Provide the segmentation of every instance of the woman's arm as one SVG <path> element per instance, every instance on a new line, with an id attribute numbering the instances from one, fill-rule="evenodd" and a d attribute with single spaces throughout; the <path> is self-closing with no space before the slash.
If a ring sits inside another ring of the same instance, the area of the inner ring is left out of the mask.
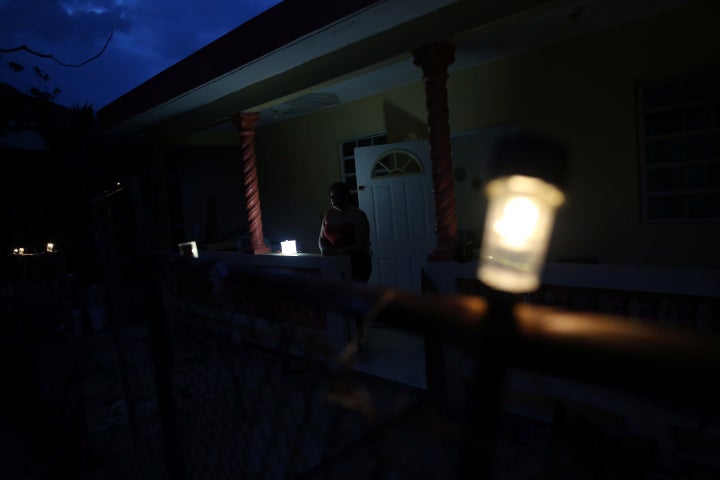
<path id="1" fill-rule="evenodd" d="M 325 225 L 327 214 L 325 214 L 322 219 L 321 224 L 318 240 L 318 246 L 321 254 L 325 255 L 330 253 L 329 250 L 331 247 L 330 242 L 325 235 Z"/>

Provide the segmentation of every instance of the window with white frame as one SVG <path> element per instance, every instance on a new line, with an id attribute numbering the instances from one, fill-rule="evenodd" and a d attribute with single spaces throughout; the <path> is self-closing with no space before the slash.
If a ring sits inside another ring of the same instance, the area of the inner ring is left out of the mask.
<path id="1" fill-rule="evenodd" d="M 658 81 L 642 83 L 638 85 L 639 139 L 642 220 L 646 222 L 695 222 L 720 221 L 720 67 L 712 69 Z"/>
<path id="2" fill-rule="evenodd" d="M 362 147 L 387 144 L 387 133 L 381 133 L 373 135 L 345 140 L 339 143 L 340 150 L 341 172 L 343 181 L 349 185 L 351 190 L 352 200 L 356 206 L 358 202 L 357 195 L 356 163 L 355 162 L 354 149 L 357 147 Z"/>
<path id="3" fill-rule="evenodd" d="M 371 169 L 371 178 L 385 177 L 389 176 L 408 175 L 418 173 L 423 173 L 424 170 L 421 162 L 414 154 L 405 150 L 395 149 L 384 153 L 383 156 L 376 160 Z"/>

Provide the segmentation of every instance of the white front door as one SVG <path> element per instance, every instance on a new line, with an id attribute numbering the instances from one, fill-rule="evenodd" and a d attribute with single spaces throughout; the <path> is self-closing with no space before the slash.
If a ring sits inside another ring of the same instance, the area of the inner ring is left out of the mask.
<path id="1" fill-rule="evenodd" d="M 370 238 L 373 255 L 373 268 L 369 284 L 420 291 L 421 270 L 426 264 L 427 257 L 436 244 L 430 151 L 429 142 L 421 141 L 355 148 L 355 156 L 359 206 L 367 214 L 370 224 Z"/>

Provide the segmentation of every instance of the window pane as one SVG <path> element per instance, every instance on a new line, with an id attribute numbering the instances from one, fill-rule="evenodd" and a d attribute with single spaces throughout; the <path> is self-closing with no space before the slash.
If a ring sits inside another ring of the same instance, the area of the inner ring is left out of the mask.
<path id="1" fill-rule="evenodd" d="M 677 219 L 684 218 L 684 198 L 679 196 L 677 197 L 650 197 L 648 200 L 648 209 L 647 214 L 649 219 Z"/>
<path id="2" fill-rule="evenodd" d="M 720 160 L 720 133 L 711 134 L 707 135 L 708 143 L 709 141 L 708 150 L 708 157 L 715 160 Z"/>
<path id="3" fill-rule="evenodd" d="M 686 168 L 686 175 L 687 187 L 693 189 L 708 188 L 712 187 L 712 180 L 710 167 L 705 165 L 696 165 Z"/>
<path id="4" fill-rule="evenodd" d="M 356 176 L 352 175 L 354 176 L 349 176 L 345 178 L 346 183 L 348 184 L 351 190 L 356 190 L 357 188 L 357 181 Z"/>
<path id="5" fill-rule="evenodd" d="M 420 164 L 413 159 L 413 161 L 408 163 L 405 169 L 406 173 L 415 173 L 422 172 L 422 169 Z"/>
<path id="6" fill-rule="evenodd" d="M 667 105 L 675 104 L 680 102 L 682 98 L 681 80 L 671 81 L 644 87 L 642 100 L 644 108 L 650 108 Z"/>
<path id="7" fill-rule="evenodd" d="M 344 173 L 347 174 L 352 174 L 356 172 L 355 167 L 355 162 L 354 158 L 349 158 L 351 159 L 345 159 L 343 163 L 344 165 Z"/>
<path id="8" fill-rule="evenodd" d="M 709 186 L 712 188 L 720 189 L 720 164 L 714 164 L 709 167 Z"/>
<path id="9" fill-rule="evenodd" d="M 662 192 L 683 190 L 684 186 L 684 179 L 683 168 L 674 168 L 651 169 L 647 171 L 647 192 Z"/>
<path id="10" fill-rule="evenodd" d="M 379 161 L 374 165 L 371 177 L 381 176 L 385 176 L 389 173 L 387 168 Z"/>
<path id="11" fill-rule="evenodd" d="M 358 139 L 357 145 L 358 147 L 362 147 L 371 146 L 372 144 L 372 139 L 370 138 L 364 138 L 359 140 Z"/>
<path id="12" fill-rule="evenodd" d="M 687 138 L 686 146 L 687 150 L 687 161 L 694 161 L 703 160 L 707 158 L 706 135 L 695 135 Z"/>
<path id="13" fill-rule="evenodd" d="M 691 218 L 720 218 L 720 195 L 693 195 L 688 197 L 688 216 Z"/>
<path id="14" fill-rule="evenodd" d="M 681 110 L 677 110 L 648 114 L 645 117 L 646 135 L 650 136 L 671 134 L 676 133 L 680 133 L 682 128 L 681 119 L 682 119 Z"/>
<path id="15" fill-rule="evenodd" d="M 681 139 L 672 139 L 668 140 L 659 140 L 646 142 L 646 164 L 652 164 L 668 163 L 681 162 L 683 159 L 683 143 Z"/>
<path id="16" fill-rule="evenodd" d="M 686 82 L 686 101 L 697 101 L 708 100 L 720 97 L 720 70 L 717 71 L 701 73 L 689 78 Z"/>
<path id="17" fill-rule="evenodd" d="M 686 131 L 695 131 L 709 129 L 713 127 L 713 109 L 709 106 L 697 106 L 687 108 L 685 114 L 685 127 Z"/>
<path id="18" fill-rule="evenodd" d="M 353 156 L 354 154 L 355 142 L 353 141 L 349 141 L 351 142 L 347 142 L 343 143 L 343 156 L 346 157 Z"/>
<path id="19" fill-rule="evenodd" d="M 382 145 L 387 144 L 387 135 L 380 135 L 373 137 L 373 145 Z"/>

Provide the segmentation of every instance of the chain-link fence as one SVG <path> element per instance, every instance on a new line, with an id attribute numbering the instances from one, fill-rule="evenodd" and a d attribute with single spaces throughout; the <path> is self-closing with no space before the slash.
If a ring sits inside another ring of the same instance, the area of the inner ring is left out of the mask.
<path id="1" fill-rule="evenodd" d="M 170 375 L 166 400 L 175 413 L 171 427 L 177 434 L 172 444 L 175 469 L 187 478 L 334 478 L 351 471 L 360 478 L 386 477 L 391 474 L 396 478 L 442 478 L 444 474 L 431 477 L 430 460 L 401 464 L 403 444 L 386 441 L 393 424 L 424 409 L 425 391 L 362 374 L 352 369 L 354 342 L 348 341 L 344 349 L 338 349 L 329 336 L 327 311 L 317 302 L 291 294 L 282 279 L 295 281 L 295 277 L 280 272 L 224 270 L 223 264 L 205 265 L 176 259 L 162 264 L 167 333 L 173 340 L 172 351 L 166 351 Z M 349 314 L 332 320 L 353 323 L 358 320 Z M 442 470 L 447 473 L 447 462 L 443 462 Z"/>
<path id="2" fill-rule="evenodd" d="M 282 280 L 298 281 L 296 277 L 259 271 L 225 271 L 221 265 L 204 264 L 170 256 L 161 261 L 158 294 L 150 292 L 147 298 L 163 298 L 162 308 L 145 305 L 139 322 L 117 325 L 116 332 L 131 425 L 140 469 L 147 478 L 334 478 L 350 469 L 367 478 L 394 472 L 397 478 L 445 478 L 455 450 L 429 433 L 435 426 L 423 425 L 427 408 L 426 391 L 368 375 L 353 369 L 355 343 L 350 341 L 340 350 L 328 337 L 328 318 L 322 304 L 328 300 L 288 295 Z M 333 319 L 353 324 L 370 310 L 360 301 L 355 312 Z M 408 462 L 408 458 L 417 456 L 419 447 L 435 453 Z M 346 303 L 330 293 L 335 302 Z M 309 276 L 306 281 L 311 284 L 317 280 Z"/>
<path id="3" fill-rule="evenodd" d="M 716 383 L 720 363 L 713 339 L 662 333 L 601 315 L 571 313 L 515 303 L 513 298 L 418 294 L 325 281 L 320 277 L 256 267 L 242 268 L 167 254 L 157 258 L 155 279 L 145 282 L 138 308 L 125 308 L 136 316 L 115 329 L 136 456 L 144 479 L 250 478 L 479 478 L 625 478 L 657 472 L 652 442 L 636 442 L 628 435 L 605 438 L 597 430 L 568 444 L 568 437 L 587 429 L 587 423 L 569 422 L 565 401 L 555 422 L 538 422 L 500 409 L 508 367 L 545 372 L 629 391 L 708 408 L 712 398 L 692 395 Z M 358 321 L 389 324 L 425 338 L 427 390 L 362 373 L 355 365 L 358 345 L 350 327 L 344 345 L 329 333 L 331 321 L 356 325 Z M 558 453 L 564 446 L 578 447 L 595 442 L 594 459 L 580 462 L 582 469 L 571 469 Z M 448 377 L 459 376 L 466 387 L 464 403 L 449 405 Z M 458 349 L 473 368 L 468 372 L 456 372 L 446 362 L 448 349 Z M 602 465 L 605 476 L 598 477 L 592 466 Z M 627 477 L 612 477 L 623 471 Z"/>

